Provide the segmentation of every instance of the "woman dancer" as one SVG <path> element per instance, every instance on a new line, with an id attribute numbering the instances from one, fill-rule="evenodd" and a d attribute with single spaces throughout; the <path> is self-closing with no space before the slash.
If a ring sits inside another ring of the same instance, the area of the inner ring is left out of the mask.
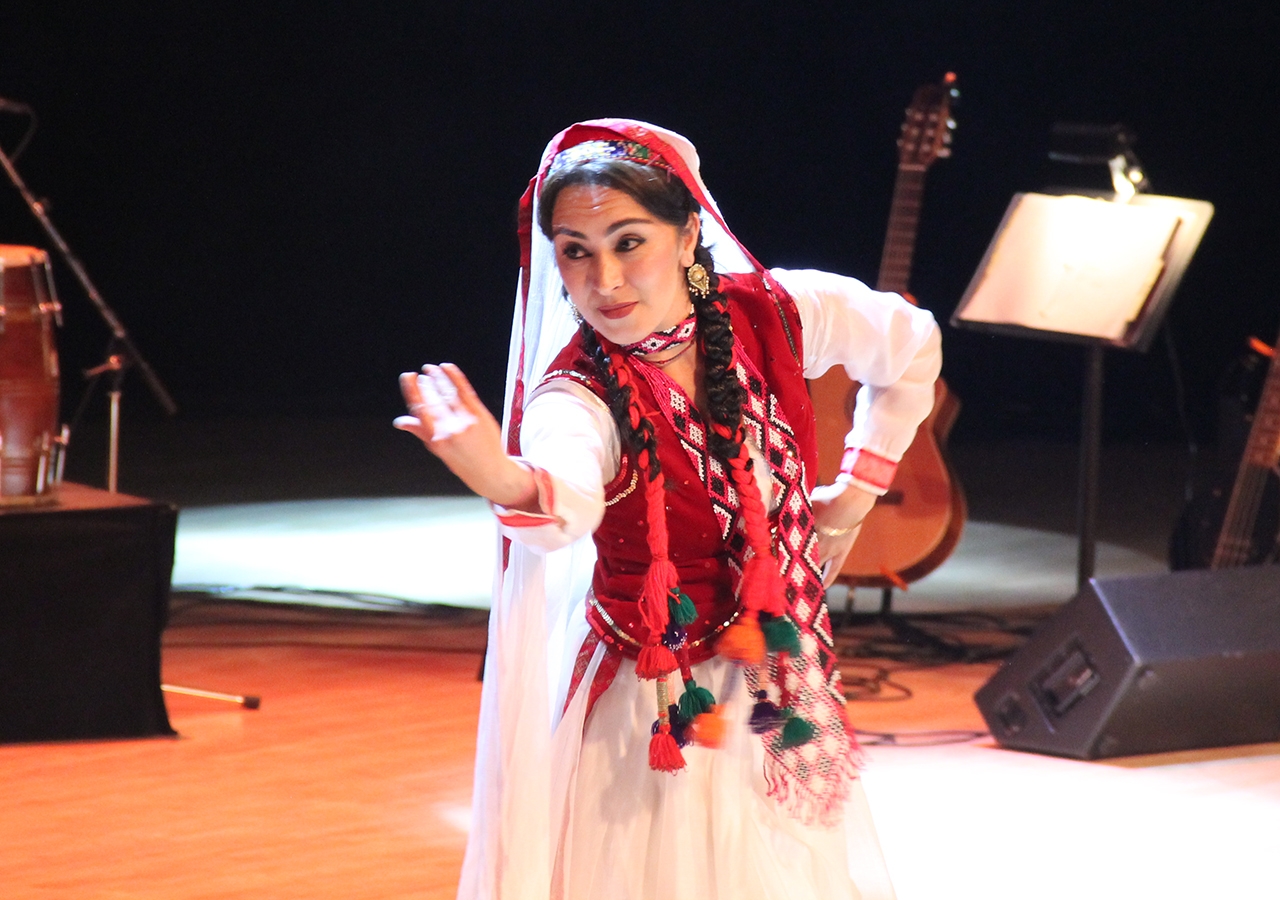
<path id="1" fill-rule="evenodd" d="M 930 314 L 847 278 L 811 271 L 764 270 L 732 235 L 700 178 L 696 150 L 681 136 L 631 120 L 597 120 L 572 126 L 552 140 L 521 204 L 522 260 L 502 429 L 484 408 L 459 370 L 447 364 L 400 377 L 410 415 L 397 419 L 496 509 L 502 540 L 481 709 L 472 826 L 458 897 L 478 898 L 674 898 L 885 898 L 892 891 L 857 775 L 858 750 L 845 711 L 823 591 L 849 551 L 863 517 L 892 481 L 895 466 L 930 407 L 940 362 L 939 334 Z M 815 486 L 814 418 L 804 383 L 837 363 L 863 384 L 839 477 L 833 485 Z"/>

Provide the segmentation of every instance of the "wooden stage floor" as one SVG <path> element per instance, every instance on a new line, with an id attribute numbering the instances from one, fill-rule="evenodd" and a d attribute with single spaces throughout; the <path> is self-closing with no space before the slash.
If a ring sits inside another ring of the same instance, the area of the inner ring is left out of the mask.
<path id="1" fill-rule="evenodd" d="M 179 605 L 164 640 L 165 682 L 261 697 L 260 710 L 172 694 L 166 696 L 177 738 L 0 746 L 0 896 L 9 900 L 260 898 L 452 898 L 466 837 L 484 611 L 380 614 L 243 604 Z M 1275 898 L 1271 860 L 1280 844 L 1280 744 L 1086 764 L 1006 751 L 981 738 L 941 746 L 870 746 L 866 783 L 901 900 L 940 898 Z M 981 731 L 983 723 L 970 697 L 994 669 L 992 663 L 902 667 L 885 684 L 877 663 L 849 662 L 848 681 L 878 688 L 850 707 L 859 728 L 875 732 Z"/>

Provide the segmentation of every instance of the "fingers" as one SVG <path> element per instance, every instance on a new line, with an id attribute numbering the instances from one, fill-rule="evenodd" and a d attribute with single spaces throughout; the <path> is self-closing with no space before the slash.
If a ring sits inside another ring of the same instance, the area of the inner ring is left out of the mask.
<path id="1" fill-rule="evenodd" d="M 836 580 L 840 573 L 861 529 L 860 526 L 847 535 L 835 538 L 820 538 L 818 551 L 824 587 L 830 587 Z"/>
<path id="2" fill-rule="evenodd" d="M 419 376 L 415 373 L 402 373 L 398 379 L 403 397 L 411 415 L 400 416 L 393 420 L 393 427 L 414 433 L 425 442 L 430 442 L 434 436 L 433 422 L 428 414 L 427 407 L 419 383 Z"/>
<path id="3" fill-rule="evenodd" d="M 444 440 L 461 433 L 476 423 L 477 417 L 469 410 L 461 397 L 455 380 L 441 366 L 427 365 L 417 379 L 425 409 L 433 419 L 434 440 Z M 470 388 L 463 377 L 462 382 L 470 392 Z"/>
<path id="4" fill-rule="evenodd" d="M 399 377 L 399 384 L 406 406 L 412 409 L 416 406 L 421 405 L 423 401 L 418 385 L 416 373 L 402 373 Z"/>
<path id="5" fill-rule="evenodd" d="M 457 396 L 466 409 L 476 415 L 489 412 L 480 399 L 461 369 L 452 363 L 443 363 L 438 367 L 448 378 Z"/>

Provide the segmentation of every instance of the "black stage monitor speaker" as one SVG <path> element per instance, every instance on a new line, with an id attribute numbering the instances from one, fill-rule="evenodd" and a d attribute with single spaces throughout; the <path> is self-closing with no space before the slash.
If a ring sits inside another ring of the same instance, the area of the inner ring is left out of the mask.
<path id="1" fill-rule="evenodd" d="M 1007 748 L 1089 759 L 1232 745 L 1280 741 L 1280 566 L 1272 565 L 1093 581 L 1033 634 L 974 696 L 995 740 Z"/>

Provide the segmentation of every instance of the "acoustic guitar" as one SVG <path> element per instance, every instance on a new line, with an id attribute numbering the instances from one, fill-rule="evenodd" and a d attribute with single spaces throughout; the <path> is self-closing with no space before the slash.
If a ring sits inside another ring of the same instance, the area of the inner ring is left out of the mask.
<path id="1" fill-rule="evenodd" d="M 941 449 L 959 412 L 959 404 L 940 378 L 936 386 L 935 405 L 901 461 L 890 489 L 873 507 L 837 579 L 853 587 L 902 587 L 934 570 L 951 554 L 959 540 L 967 513 L 964 493 Z M 936 159 L 949 156 L 952 130 L 951 105 L 958 96 L 954 74 L 948 73 L 940 83 L 919 87 L 906 113 L 898 143 L 899 160 L 884 249 L 876 289 L 907 294 L 926 171 Z M 838 366 L 809 384 L 817 416 L 820 483 L 829 483 L 838 472 L 858 386 Z"/>
<path id="2" fill-rule="evenodd" d="M 1224 484 L 1213 484 L 1208 491 L 1192 498 L 1183 512 L 1171 541 L 1170 566 L 1175 569 L 1204 568 L 1216 569 L 1276 562 L 1280 554 L 1280 363 L 1276 359 L 1280 345 L 1280 336 L 1274 350 L 1258 342 L 1255 346 L 1270 351 L 1271 360 L 1252 419 L 1242 457 L 1229 493 Z"/>

